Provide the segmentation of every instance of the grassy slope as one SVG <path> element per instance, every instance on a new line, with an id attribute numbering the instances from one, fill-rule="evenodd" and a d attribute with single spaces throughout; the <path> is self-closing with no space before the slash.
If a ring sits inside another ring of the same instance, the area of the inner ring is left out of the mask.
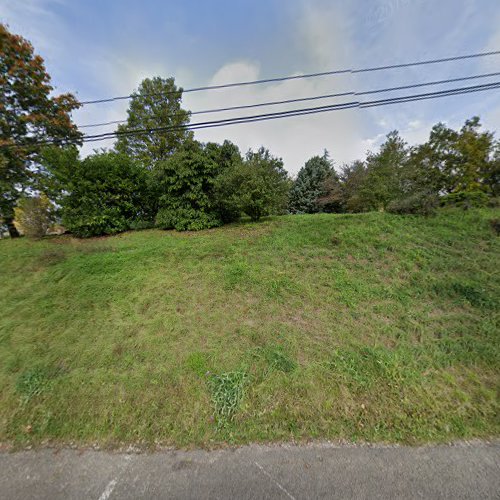
<path id="1" fill-rule="evenodd" d="M 0 240 L 0 441 L 23 443 L 51 439 L 57 442 L 116 444 L 122 442 L 209 445 L 215 443 L 310 438 L 337 438 L 415 442 L 500 434 L 498 393 L 500 356 L 498 321 L 500 243 L 487 222 L 499 213 L 485 210 L 444 213 L 429 219 L 382 214 L 293 216 L 195 233 L 147 231 L 85 241 L 63 237 L 37 242 Z M 233 422 L 223 428 L 216 428 L 208 372 L 217 374 L 234 370 L 247 371 L 244 397 Z"/>

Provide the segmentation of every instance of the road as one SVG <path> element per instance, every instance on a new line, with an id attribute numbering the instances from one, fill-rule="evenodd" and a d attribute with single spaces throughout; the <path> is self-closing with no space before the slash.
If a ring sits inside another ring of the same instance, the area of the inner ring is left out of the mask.
<path id="1" fill-rule="evenodd" d="M 290 499 L 337 498 L 341 499 L 408 498 L 457 499 L 468 498 L 487 499 L 500 498 L 500 442 L 475 442 L 448 446 L 408 447 L 361 446 L 340 446 L 329 444 L 263 446 L 257 445 L 214 451 L 165 451 L 150 453 L 126 453 L 65 449 L 59 450 L 47 449 L 0 454 L 0 498 L 5 499 L 94 499 L 98 500 L 147 498 L 214 499 L 259 499 L 263 498 Z"/>

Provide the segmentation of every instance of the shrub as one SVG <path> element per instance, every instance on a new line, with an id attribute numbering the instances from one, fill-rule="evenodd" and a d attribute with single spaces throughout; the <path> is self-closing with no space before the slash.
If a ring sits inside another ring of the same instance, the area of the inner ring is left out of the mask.
<path id="1" fill-rule="evenodd" d="M 194 231 L 216 227 L 221 225 L 221 220 L 214 214 L 204 212 L 191 207 L 172 207 L 170 208 L 160 208 L 156 218 L 156 224 L 160 227 L 166 229 L 174 229 L 178 231 L 185 231 L 187 230 Z"/>
<path id="2" fill-rule="evenodd" d="M 487 206 L 490 199 L 488 195 L 481 191 L 461 191 L 463 192 L 452 193 L 445 196 L 441 198 L 441 204 L 444 206 L 455 206 L 462 207 L 465 209 L 476 207 L 483 207 Z"/>
<path id="3" fill-rule="evenodd" d="M 127 230 L 138 220 L 153 220 L 150 205 L 150 191 L 148 183 L 149 172 L 126 156 L 120 154 L 107 152 L 95 154 L 73 164 L 71 175 L 66 178 L 64 187 L 68 194 L 62 200 L 62 218 L 64 226 L 71 232 L 79 237 L 86 237 L 113 234 Z"/>
<path id="4" fill-rule="evenodd" d="M 168 159 L 157 164 L 154 171 L 154 176 L 159 190 L 159 208 L 156 218 L 156 222 L 158 226 L 165 229 L 188 230 L 197 230 L 214 227 L 223 224 L 217 214 L 214 196 L 214 182 L 219 168 L 217 164 L 205 151 L 201 143 L 190 141 Z"/>
<path id="5" fill-rule="evenodd" d="M 134 230 L 142 230 L 151 229 L 155 227 L 155 225 L 154 221 L 145 219 L 134 219 L 136 220 L 129 221 L 129 229 Z"/>
<path id="6" fill-rule="evenodd" d="M 396 214 L 413 214 L 427 216 L 432 215 L 436 210 L 439 203 L 439 199 L 437 195 L 426 192 L 418 192 L 405 198 L 391 202 L 387 207 L 388 212 Z"/>
<path id="7" fill-rule="evenodd" d="M 52 206 L 49 200 L 45 195 L 22 198 L 15 209 L 15 218 L 16 224 L 25 235 L 32 238 L 40 238 L 45 235 L 52 221 Z"/>
<path id="8" fill-rule="evenodd" d="M 244 161 L 236 164 L 220 175 L 216 183 L 216 189 L 218 204 L 223 213 L 222 218 L 236 218 L 239 214 L 244 213 L 254 221 L 258 220 L 262 217 L 267 215 L 283 213 L 286 207 L 290 185 L 288 175 L 284 169 L 282 160 L 274 157 L 265 148 L 261 148 L 256 152 L 249 151 Z"/>

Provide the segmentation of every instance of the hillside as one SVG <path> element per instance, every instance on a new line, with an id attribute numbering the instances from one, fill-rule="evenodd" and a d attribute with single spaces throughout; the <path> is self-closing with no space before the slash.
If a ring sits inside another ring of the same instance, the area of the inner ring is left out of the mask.
<path id="1" fill-rule="evenodd" d="M 500 340 L 498 324 L 500 241 L 488 223 L 499 211 L 485 210 L 440 212 L 435 218 L 404 217 L 380 213 L 348 215 L 314 215 L 275 217 L 260 223 L 244 223 L 193 233 L 152 230 L 126 233 L 113 237 L 79 240 L 64 235 L 33 242 L 26 239 L 0 241 L 0 442 L 23 444 L 50 441 L 116 445 L 121 443 L 191 445 L 317 438 L 417 442 L 498 435 Z"/>

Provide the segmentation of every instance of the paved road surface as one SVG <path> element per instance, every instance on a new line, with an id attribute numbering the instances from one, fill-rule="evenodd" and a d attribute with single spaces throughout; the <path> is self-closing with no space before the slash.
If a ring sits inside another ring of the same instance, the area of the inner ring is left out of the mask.
<path id="1" fill-rule="evenodd" d="M 330 444 L 265 446 L 254 445 L 231 450 L 211 451 L 169 451 L 139 454 L 113 453 L 97 451 L 65 450 L 56 451 L 49 449 L 11 453 L 0 453 L 0 498 L 5 499 L 94 499 L 98 500 L 150 498 L 229 499 L 310 499 L 314 498 L 365 499 L 441 498 L 456 499 L 468 498 L 487 499 L 500 499 L 500 442 L 414 448 L 401 447 L 335 446 Z"/>

